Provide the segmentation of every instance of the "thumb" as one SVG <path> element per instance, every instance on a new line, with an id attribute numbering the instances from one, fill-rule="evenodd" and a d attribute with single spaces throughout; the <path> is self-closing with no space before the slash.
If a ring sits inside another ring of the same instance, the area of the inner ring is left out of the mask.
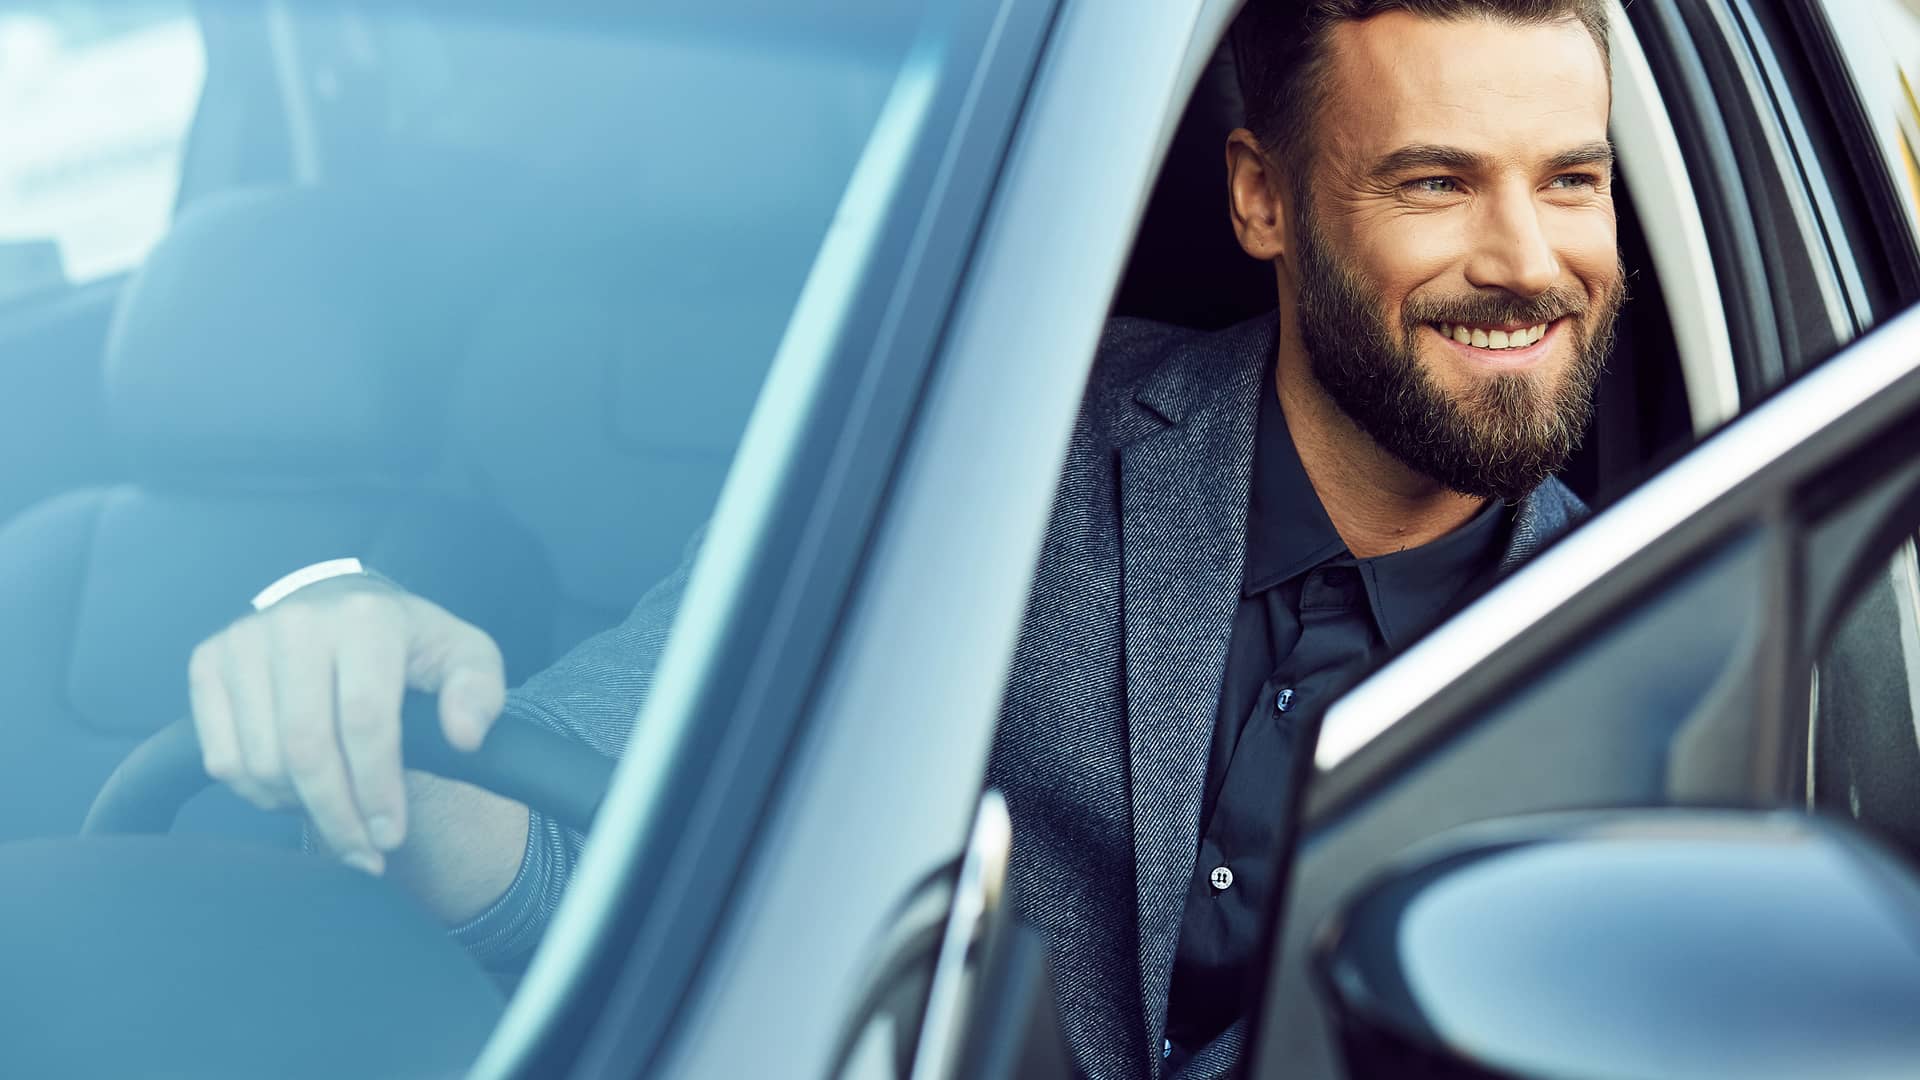
<path id="1" fill-rule="evenodd" d="M 409 597 L 409 685 L 414 689 L 437 694 L 441 726 L 449 742 L 457 749 L 471 751 L 478 748 L 503 708 L 505 699 L 504 667 L 498 646 L 484 631 L 417 597 Z"/>
<path id="2" fill-rule="evenodd" d="M 497 663 L 490 668 L 468 667 L 459 668 L 448 675 L 441 688 L 439 700 L 440 720 L 448 741 L 457 749 L 468 751 L 477 750 L 504 707 L 505 689 L 503 675 Z"/>

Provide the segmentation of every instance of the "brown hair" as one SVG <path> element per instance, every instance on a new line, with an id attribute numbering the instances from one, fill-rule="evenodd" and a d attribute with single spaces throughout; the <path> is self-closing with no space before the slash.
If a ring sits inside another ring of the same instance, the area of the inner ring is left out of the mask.
<path id="1" fill-rule="evenodd" d="M 1310 131 L 1328 82 L 1327 63 L 1332 30 L 1342 22 L 1359 21 L 1397 10 L 1436 20 L 1483 18 L 1520 25 L 1538 25 L 1577 20 L 1592 34 L 1605 64 L 1610 58 L 1607 14 L 1603 0 L 1250 0 L 1233 29 L 1232 50 L 1246 112 L 1245 123 L 1267 153 L 1273 156 L 1297 185 L 1303 182 L 1313 151 Z"/>

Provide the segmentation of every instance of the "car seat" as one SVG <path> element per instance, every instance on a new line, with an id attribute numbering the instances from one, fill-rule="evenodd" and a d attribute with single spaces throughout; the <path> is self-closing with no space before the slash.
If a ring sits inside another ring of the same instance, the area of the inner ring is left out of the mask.
<path id="1" fill-rule="evenodd" d="M 550 661 L 554 577 L 540 543 L 488 501 L 439 491 L 427 481 L 441 455 L 444 401 L 470 300 L 460 286 L 469 259 L 458 223 L 392 198 L 308 189 L 231 193 L 189 208 L 124 290 L 107 342 L 102 387 L 110 434 L 125 471 L 122 484 L 70 491 L 31 508 L 0 528 L 0 682 L 11 690 L 0 716 L 0 840 L 73 832 L 109 771 L 140 739 L 186 711 L 186 662 L 196 643 L 247 611 L 252 594 L 291 569 L 352 554 L 494 635 L 515 681 Z M 181 828 L 287 840 L 298 834 L 292 819 L 259 814 L 216 790 L 182 814 Z M 513 437 L 539 437 L 524 425 Z"/>

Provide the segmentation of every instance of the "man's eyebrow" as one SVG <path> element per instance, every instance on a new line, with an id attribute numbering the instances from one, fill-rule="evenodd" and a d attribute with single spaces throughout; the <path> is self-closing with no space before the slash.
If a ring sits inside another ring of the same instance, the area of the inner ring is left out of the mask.
<path id="1" fill-rule="evenodd" d="M 1483 156 L 1460 148 L 1435 144 L 1415 144 L 1402 147 L 1387 154 L 1378 160 L 1370 171 L 1373 177 L 1380 178 L 1417 170 L 1434 170 L 1454 172 L 1474 171 L 1484 166 L 1485 160 Z"/>
<path id="2" fill-rule="evenodd" d="M 1611 169 L 1614 159 L 1614 153 L 1610 143 L 1603 141 L 1595 141 L 1561 152 L 1549 160 L 1546 167 L 1548 171 L 1559 171 L 1586 166 L 1602 166 Z"/>
<path id="3" fill-rule="evenodd" d="M 1471 172 L 1486 169 L 1488 162 L 1484 156 L 1461 148 L 1437 144 L 1414 144 L 1397 149 L 1380 158 L 1370 172 L 1375 178 L 1382 178 L 1416 171 Z M 1612 166 L 1614 155 L 1610 142 L 1600 140 L 1574 147 L 1554 155 L 1546 164 L 1545 169 L 1551 173 L 1584 166 Z"/>

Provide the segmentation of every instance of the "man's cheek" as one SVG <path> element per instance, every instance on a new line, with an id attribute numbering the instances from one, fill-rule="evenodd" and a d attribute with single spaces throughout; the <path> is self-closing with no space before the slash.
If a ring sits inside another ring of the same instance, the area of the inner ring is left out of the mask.
<path id="1" fill-rule="evenodd" d="M 1554 245 L 1565 268 L 1585 286 L 1586 290 L 1597 304 L 1616 289 L 1623 270 L 1621 263 L 1616 233 L 1610 218 L 1603 220 L 1591 219 L 1568 226 Z"/>

